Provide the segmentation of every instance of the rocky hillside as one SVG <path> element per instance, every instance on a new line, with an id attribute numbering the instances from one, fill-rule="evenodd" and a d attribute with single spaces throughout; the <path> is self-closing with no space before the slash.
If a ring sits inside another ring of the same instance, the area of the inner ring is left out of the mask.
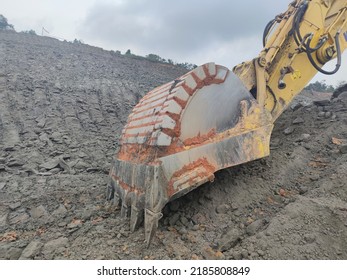
<path id="1" fill-rule="evenodd" d="M 87 45 L 63 42 L 50 38 L 0 30 L 0 259 L 235 259 L 347 259 L 347 100 L 345 92 L 333 100 L 308 94 L 301 96 L 277 122 L 272 139 L 272 154 L 268 158 L 219 172 L 214 183 L 209 183 L 167 206 L 156 237 L 149 249 L 145 249 L 143 228 L 134 233 L 129 233 L 129 222 L 119 219 L 119 209 L 111 209 L 104 201 L 111 159 L 118 145 L 118 137 L 131 109 L 145 93 L 154 87 L 182 75 L 184 70 L 174 66 L 130 58 Z"/>

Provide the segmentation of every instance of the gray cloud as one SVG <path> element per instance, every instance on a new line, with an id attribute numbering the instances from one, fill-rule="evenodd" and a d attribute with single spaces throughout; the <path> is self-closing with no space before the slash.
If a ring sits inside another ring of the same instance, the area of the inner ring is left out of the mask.
<path id="1" fill-rule="evenodd" d="M 187 56 L 196 52 L 207 50 L 213 46 L 226 44 L 243 37 L 251 37 L 261 33 L 266 23 L 278 13 L 286 9 L 289 2 L 285 0 L 281 1 L 265 0 L 261 1 L 253 0 L 236 1 L 224 0 L 207 1 L 195 0 L 133 0 L 131 1 L 119 1 L 115 3 L 99 3 L 90 9 L 83 23 L 79 28 L 81 36 L 88 41 L 89 38 L 106 43 L 114 48 L 123 50 L 128 48 L 139 50 L 145 53 L 153 53 L 176 56 Z M 259 35 L 259 42 L 262 40 Z"/>

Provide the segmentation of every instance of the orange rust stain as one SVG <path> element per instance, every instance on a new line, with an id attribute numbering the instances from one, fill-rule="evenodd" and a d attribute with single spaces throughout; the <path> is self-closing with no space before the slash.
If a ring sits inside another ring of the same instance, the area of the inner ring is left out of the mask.
<path id="1" fill-rule="evenodd" d="M 150 132 L 144 132 L 144 133 L 128 134 L 125 133 L 123 137 L 127 138 L 134 137 L 144 137 L 149 135 L 150 134 L 152 133 Z"/>
<path id="2" fill-rule="evenodd" d="M 151 121 L 153 122 L 144 123 L 140 125 L 128 126 L 127 125 L 126 130 L 131 129 L 146 127 L 158 124 L 159 123 L 161 122 L 159 121 Z"/>
<path id="3" fill-rule="evenodd" d="M 168 89 L 172 86 L 173 82 L 172 82 L 170 83 L 169 83 L 153 90 L 146 94 L 142 99 L 143 100 L 145 100 L 153 97 L 161 93 L 162 93 Z"/>
<path id="4" fill-rule="evenodd" d="M 204 80 L 199 79 L 199 77 L 193 72 L 192 71 L 191 75 L 196 83 L 197 85 L 196 89 L 197 88 L 199 88 L 199 89 L 203 87 L 205 85 Z"/>
<path id="5" fill-rule="evenodd" d="M 164 113 L 165 112 L 161 112 L 159 111 L 154 114 L 153 114 L 152 110 L 149 114 L 141 117 L 133 118 L 128 118 L 127 124 L 128 122 L 128 124 L 133 121 L 141 120 L 147 118 L 151 118 L 154 116 L 152 115 L 157 116 L 161 116 L 168 115 L 168 112 Z M 125 127 L 126 129 L 126 126 Z"/>
<path id="6" fill-rule="evenodd" d="M 118 159 L 125 161 L 136 162 L 140 162 L 145 163 L 149 162 L 150 154 L 151 156 L 152 151 L 151 147 L 145 145 L 135 144 L 123 144 L 117 156 Z"/>
<path id="7" fill-rule="evenodd" d="M 112 173 L 112 177 L 121 187 L 121 188 L 130 192 L 133 192 L 137 194 L 144 194 L 144 191 L 143 190 L 138 188 L 134 186 L 131 186 L 125 183 L 117 176 L 113 174 Z"/>
<path id="8" fill-rule="evenodd" d="M 122 145 L 120 150 L 117 155 L 117 158 L 121 160 L 135 163 L 146 164 L 154 164 L 156 159 L 176 152 L 178 151 L 171 151 L 170 148 L 173 145 L 166 147 L 168 146 L 152 146 L 147 143 L 145 144 L 131 144 L 127 143 Z M 147 142 L 149 142 L 156 139 L 151 139 Z"/>
<path id="9" fill-rule="evenodd" d="M 181 152 L 182 151 L 184 151 L 184 146 L 181 145 L 183 144 L 179 144 L 179 139 L 177 138 L 175 138 L 172 143 L 172 145 L 170 145 L 167 149 L 167 155 L 170 155 Z"/>
<path id="10" fill-rule="evenodd" d="M 161 96 L 152 100 L 143 100 L 135 106 L 136 109 L 140 108 L 144 106 L 160 100 L 164 99 L 164 101 L 166 100 L 167 96 L 168 95 L 165 95 Z"/>
<path id="11" fill-rule="evenodd" d="M 212 129 L 212 130 L 207 133 L 208 134 L 202 135 L 199 134 L 195 137 L 187 139 L 184 141 L 184 145 L 187 146 L 197 145 L 202 143 L 212 138 L 217 134 L 215 129 Z"/>
<path id="12" fill-rule="evenodd" d="M 212 79 L 213 78 L 211 74 L 209 72 L 207 65 L 203 65 L 202 67 L 204 72 L 206 76 L 207 77 Z"/>
<path id="13" fill-rule="evenodd" d="M 179 103 L 179 106 L 183 109 L 185 108 L 188 101 L 185 101 L 175 96 L 172 98 L 178 105 Z"/>
<path id="14" fill-rule="evenodd" d="M 168 112 L 167 115 L 176 122 L 176 124 L 173 130 L 171 130 L 171 134 L 167 134 L 173 137 L 179 137 L 181 133 L 181 129 L 180 116 L 179 114 L 176 114 Z M 165 133 L 167 133 L 164 130 L 162 131 Z M 174 139 L 173 139 L 174 141 L 176 140 Z"/>
<path id="15" fill-rule="evenodd" d="M 180 190 L 175 190 L 173 186 L 175 181 L 179 180 L 179 178 L 185 174 L 190 172 L 201 167 L 203 167 L 203 171 L 198 172 L 197 176 L 193 178 L 189 178 L 188 182 L 189 180 L 190 185 L 194 185 L 194 179 L 199 178 L 197 177 L 204 178 L 208 178 L 211 182 L 214 178 L 214 175 L 213 175 L 216 170 L 216 167 L 210 163 L 208 161 L 206 158 L 201 158 L 197 160 L 184 166 L 179 170 L 174 173 L 171 178 L 168 185 L 168 196 L 170 197 L 172 196 Z"/>
<path id="16" fill-rule="evenodd" d="M 165 100 L 160 104 L 159 104 L 143 109 L 140 107 L 139 106 L 139 110 L 133 110 L 133 113 L 136 114 L 144 112 L 149 111 L 152 109 L 154 109 L 162 106 Z"/>
<path id="17" fill-rule="evenodd" d="M 180 177 L 184 174 L 193 170 L 201 166 L 203 166 L 205 169 L 210 171 L 210 173 L 214 173 L 215 169 L 215 167 L 208 162 L 206 158 L 201 158 L 197 160 L 184 166 L 173 174 L 172 179 L 176 179 Z"/>
<path id="18" fill-rule="evenodd" d="M 167 112 L 164 114 L 162 115 L 167 115 L 177 123 L 177 121 L 178 123 L 180 119 L 180 115 L 178 114 L 173 113 L 169 112 Z"/>
<path id="19" fill-rule="evenodd" d="M 215 84 L 219 84 L 224 82 L 226 80 L 224 79 L 215 79 L 217 78 L 213 79 L 212 83 Z"/>
<path id="20" fill-rule="evenodd" d="M 184 83 L 182 86 L 185 91 L 191 96 L 194 94 L 196 89 L 195 88 L 193 89 L 186 85 L 188 84 Z"/>

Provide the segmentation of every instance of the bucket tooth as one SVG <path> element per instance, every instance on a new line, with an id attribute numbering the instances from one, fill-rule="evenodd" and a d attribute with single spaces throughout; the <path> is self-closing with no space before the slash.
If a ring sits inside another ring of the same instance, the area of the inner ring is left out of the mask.
<path id="1" fill-rule="evenodd" d="M 116 193 L 115 192 L 113 200 L 113 204 L 117 207 L 121 205 L 121 200 L 120 196 Z"/>
<path id="2" fill-rule="evenodd" d="M 107 187 L 106 197 L 107 201 L 111 201 L 114 197 L 115 193 L 115 189 L 113 185 L 111 184 L 110 183 Z"/>
<path id="3" fill-rule="evenodd" d="M 143 221 L 144 217 L 144 211 L 139 209 L 134 205 L 131 208 L 130 225 L 130 231 L 133 232 L 138 228 Z"/>
<path id="4" fill-rule="evenodd" d="M 121 218 L 125 219 L 125 218 L 129 217 L 130 213 L 130 207 L 123 201 L 122 205 L 121 206 Z"/>
<path id="5" fill-rule="evenodd" d="M 161 218 L 162 218 L 163 214 L 160 212 L 152 212 L 151 210 L 147 209 L 145 209 L 145 240 L 148 248 L 155 233 L 158 227 L 158 223 Z"/>
<path id="6" fill-rule="evenodd" d="M 130 216 L 130 206 L 128 202 L 128 193 L 126 190 L 123 195 L 121 207 L 121 218 L 126 218 Z"/>

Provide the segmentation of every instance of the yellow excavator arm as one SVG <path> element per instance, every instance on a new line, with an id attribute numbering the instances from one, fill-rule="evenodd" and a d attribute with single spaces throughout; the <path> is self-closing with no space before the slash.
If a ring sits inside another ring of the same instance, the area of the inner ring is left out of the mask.
<path id="1" fill-rule="evenodd" d="M 157 88 L 146 94 L 134 108 L 122 132 L 120 149 L 114 158 L 110 172 L 110 184 L 108 188 L 108 198 L 121 208 L 121 215 L 125 217 L 130 216 L 130 227 L 133 232 L 144 220 L 146 241 L 149 245 L 162 216 L 161 211 L 167 203 L 187 193 L 204 183 L 213 180 L 215 171 L 264 157 L 269 155 L 270 138 L 275 121 L 286 108 L 294 97 L 305 87 L 318 71 L 329 75 L 337 72 L 341 64 L 341 55 L 347 46 L 347 0 L 298 0 L 291 3 L 286 12 L 275 17 L 265 28 L 263 39 L 264 47 L 259 56 L 251 61 L 242 63 L 234 67 L 232 71 L 225 67 L 211 63 L 200 66 L 181 77 Z M 322 67 L 335 57 L 337 61 L 335 69 L 327 70 Z"/>
<path id="2" fill-rule="evenodd" d="M 263 40 L 264 48 L 258 57 L 252 61 L 235 66 L 233 70 L 240 78 L 244 84 L 255 96 L 259 104 L 264 106 L 272 115 L 275 120 L 285 109 L 291 101 L 308 83 L 314 77 L 318 71 L 327 75 L 335 74 L 341 66 L 341 55 L 347 46 L 347 24 L 346 20 L 347 0 L 298 0 L 290 4 L 286 12 L 277 16 L 269 22 L 264 31 Z M 337 63 L 335 69 L 327 70 L 322 69 L 324 64 L 337 57 Z"/>

